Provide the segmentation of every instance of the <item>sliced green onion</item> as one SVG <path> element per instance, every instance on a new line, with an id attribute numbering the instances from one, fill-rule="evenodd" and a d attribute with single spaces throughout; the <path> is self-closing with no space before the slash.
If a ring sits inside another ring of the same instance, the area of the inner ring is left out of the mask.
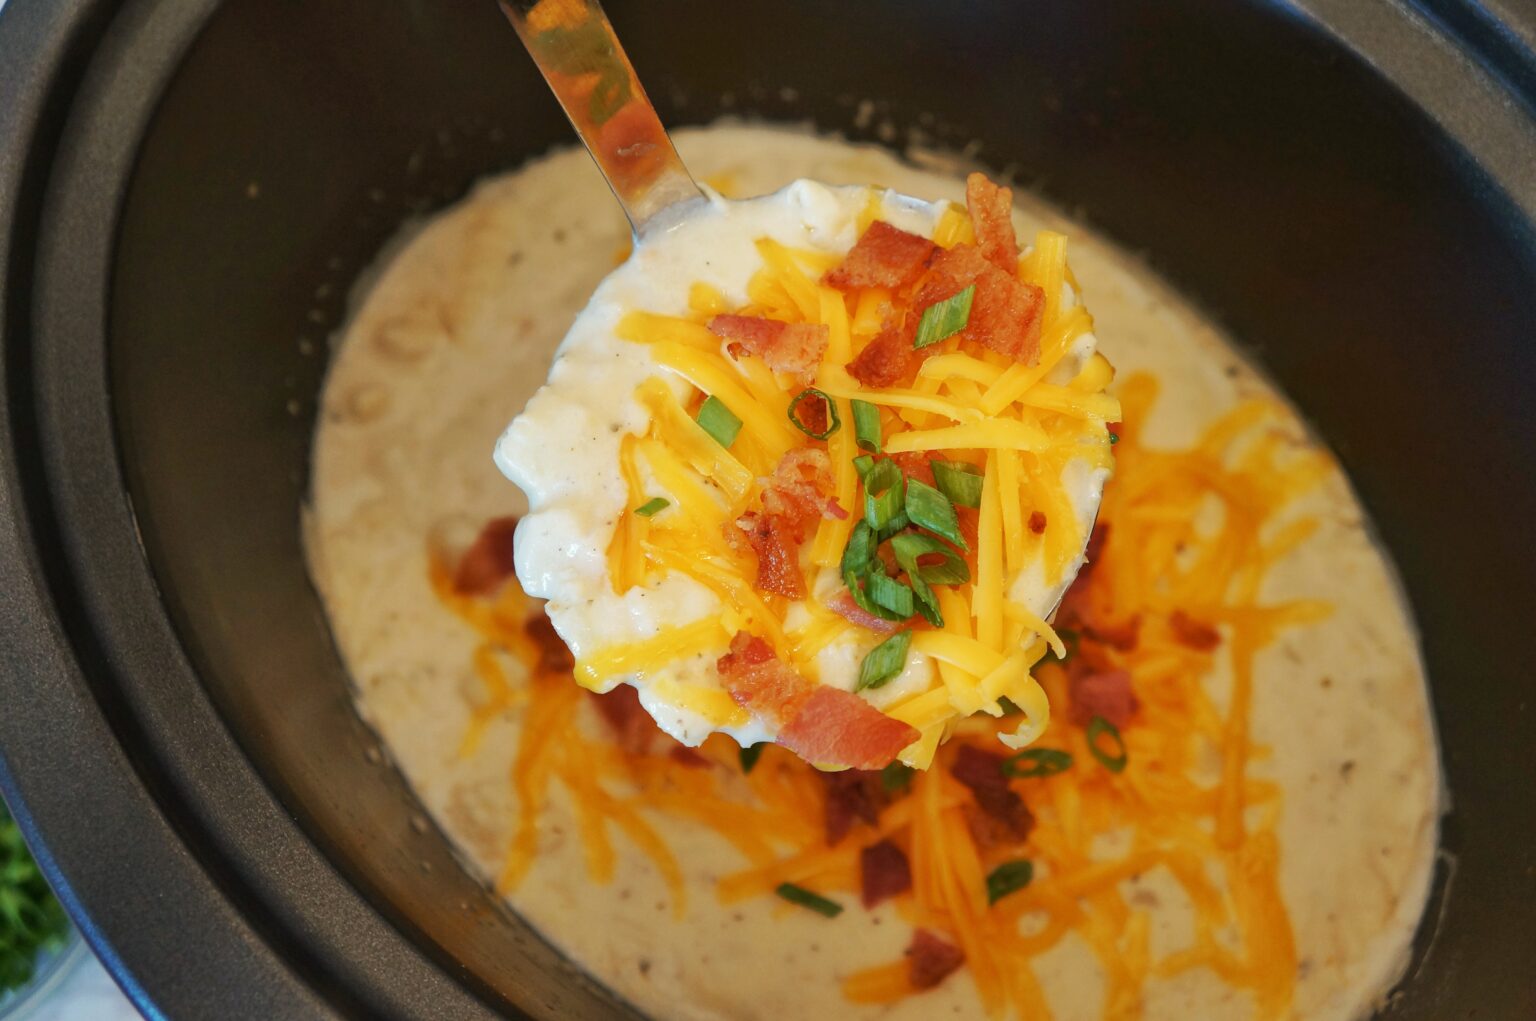
<path id="1" fill-rule="evenodd" d="M 728 448 L 732 445 L 740 430 L 742 422 L 721 400 L 711 394 L 702 404 L 696 417 L 697 423 L 722 446 Z"/>
<path id="2" fill-rule="evenodd" d="M 857 446 L 861 449 L 877 454 L 881 452 L 882 433 L 879 409 L 875 404 L 855 399 L 851 403 Z"/>
<path id="3" fill-rule="evenodd" d="M 941 492 L 918 479 L 908 479 L 904 504 L 906 513 L 911 522 L 955 543 L 963 549 L 970 549 L 959 530 L 955 508 Z"/>
<path id="4" fill-rule="evenodd" d="M 1086 735 L 1089 749 L 1094 756 L 1104 767 L 1112 772 L 1119 773 L 1124 770 L 1128 762 L 1128 754 L 1122 737 L 1117 727 L 1101 716 L 1093 716 L 1087 728 Z M 1101 748 L 1099 739 L 1106 734 L 1118 750 L 1116 755 L 1110 755 Z"/>
<path id="5" fill-rule="evenodd" d="M 1005 774 L 1015 778 L 1034 778 L 1051 776 L 1065 771 L 1073 766 L 1073 758 L 1070 753 L 1062 750 L 1047 748 L 1029 748 L 1005 760 L 1002 767 Z"/>
<path id="6" fill-rule="evenodd" d="M 871 601 L 904 619 L 913 615 L 914 590 L 906 584 L 895 580 L 878 571 L 872 571 L 867 577 L 865 592 Z"/>
<path id="7" fill-rule="evenodd" d="M 895 794 L 907 788 L 910 784 L 915 770 L 911 767 L 899 761 L 893 761 L 881 770 L 881 781 L 884 791 L 888 794 Z"/>
<path id="8" fill-rule="evenodd" d="M 931 464 L 938 490 L 956 506 L 979 508 L 983 480 L 981 471 L 968 462 L 933 460 Z"/>
<path id="9" fill-rule="evenodd" d="M 880 529 L 877 534 L 878 541 L 883 543 L 907 528 L 910 522 L 904 511 L 898 511 L 895 516 L 888 521 L 885 526 Z"/>
<path id="10" fill-rule="evenodd" d="M 791 402 L 788 409 L 788 416 L 791 422 L 804 433 L 818 440 L 825 440 L 840 428 L 840 418 L 834 401 L 822 391 L 814 388 L 807 388 L 799 393 Z M 797 413 L 801 405 L 808 400 L 822 402 L 824 409 L 824 419 L 827 423 L 825 430 L 820 432 L 815 431 L 804 423 Z"/>
<path id="11" fill-rule="evenodd" d="M 600 77 L 589 99 L 588 114 L 593 128 L 600 127 L 613 117 L 633 96 L 629 72 L 620 66 L 615 65 L 607 68 Z"/>
<path id="12" fill-rule="evenodd" d="M 1022 715 L 1022 710 L 1010 699 L 1006 696 L 1000 696 L 997 701 L 997 705 L 1001 711 L 1003 717 L 1018 715 Z"/>
<path id="13" fill-rule="evenodd" d="M 776 894 L 786 901 L 809 909 L 828 918 L 834 918 L 842 912 L 843 907 L 837 903 L 802 887 L 789 883 L 782 883 L 776 889 Z"/>
<path id="14" fill-rule="evenodd" d="M 859 678 L 855 690 L 863 690 L 867 688 L 878 688 L 901 673 L 904 668 L 911 640 L 911 631 L 903 630 L 891 635 L 872 649 L 865 657 L 861 665 Z"/>
<path id="15" fill-rule="evenodd" d="M 1028 886 L 1033 878 L 1033 866 L 1031 860 L 1019 859 L 999 864 L 986 878 L 989 905 L 994 904 L 999 900 Z"/>
<path id="16" fill-rule="evenodd" d="M 875 463 L 875 459 L 868 455 L 859 455 L 852 460 L 859 478 L 861 482 L 865 479 Z"/>
<path id="17" fill-rule="evenodd" d="M 920 533 L 911 532 L 895 537 L 892 541 L 892 549 L 900 565 L 911 575 L 916 571 L 927 584 L 962 584 L 971 580 L 970 570 L 964 559 L 949 546 L 932 537 Z M 943 555 L 944 561 L 920 565 L 919 558 L 933 554 Z"/>
<path id="18" fill-rule="evenodd" d="M 856 524 L 845 547 L 840 567 L 845 584 L 856 604 L 865 611 L 883 619 L 892 620 L 905 619 L 874 603 L 864 590 L 861 582 L 877 573 L 884 575 L 884 569 L 876 556 L 878 541 L 877 535 L 866 521 L 860 520 Z"/>
<path id="19" fill-rule="evenodd" d="M 1111 431 L 1108 434 L 1110 446 L 1112 446 L 1118 443 L 1120 438 L 1115 432 Z"/>
<path id="20" fill-rule="evenodd" d="M 942 628 L 944 624 L 937 598 L 924 578 L 918 561 L 921 556 L 936 551 L 933 547 L 943 547 L 937 539 L 912 532 L 895 535 L 891 540 L 891 549 L 902 569 L 907 573 L 912 590 L 925 619 L 935 627 Z"/>
<path id="21" fill-rule="evenodd" d="M 968 322 L 976 286 L 972 284 L 960 292 L 945 300 L 934 304 L 924 310 L 913 345 L 914 349 L 920 349 L 943 340 L 965 328 Z"/>
<path id="22" fill-rule="evenodd" d="M 767 742 L 759 742 L 739 749 L 739 762 L 743 774 L 749 774 L 756 765 L 760 758 Z"/>
<path id="23" fill-rule="evenodd" d="M 898 466 L 891 460 L 881 460 L 865 475 L 865 519 L 873 530 L 884 529 L 902 510 L 904 497 L 907 490 L 904 476 Z"/>
<path id="24" fill-rule="evenodd" d="M 633 513 L 639 516 L 646 517 L 650 517 L 669 506 L 671 501 L 661 497 L 657 497 L 648 501 L 635 509 Z"/>

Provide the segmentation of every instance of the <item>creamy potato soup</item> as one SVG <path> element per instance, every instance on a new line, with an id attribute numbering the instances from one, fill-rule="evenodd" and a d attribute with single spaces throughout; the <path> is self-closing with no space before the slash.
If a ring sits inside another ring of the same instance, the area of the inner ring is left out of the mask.
<path id="1" fill-rule="evenodd" d="M 544 382 L 555 351 L 605 276 L 630 255 L 628 228 L 585 153 L 567 150 L 493 180 L 403 238 L 360 293 L 327 379 L 305 524 L 310 567 L 356 687 L 357 705 L 464 860 L 552 942 L 614 992 L 654 1018 L 1354 1018 L 1368 1015 L 1402 971 L 1427 891 L 1440 811 L 1437 754 L 1413 626 L 1348 481 L 1287 404 L 1211 325 L 1134 260 L 1019 193 L 1014 219 L 1025 248 L 1044 231 L 1060 234 L 1100 352 L 1114 365 L 1114 462 L 1084 571 L 1051 622 L 1061 643 L 1031 664 L 1050 718 L 1021 752 L 998 742 L 1031 716 L 1016 705 L 951 724 L 923 768 L 819 772 L 753 730 L 657 724 L 628 684 L 600 696 L 576 683 L 588 650 L 574 658 L 512 575 L 512 532 L 530 508 L 491 457 L 499 437 Z M 964 177 L 918 169 L 876 149 L 760 126 L 680 131 L 677 147 L 699 178 L 732 199 L 771 194 L 799 179 L 859 189 L 824 191 L 851 210 L 875 186 L 963 209 Z M 519 557 L 555 577 L 562 567 L 535 531 L 519 536 Z M 608 609 L 580 624 L 590 640 L 631 627 Z M 553 420 L 537 427 L 554 458 L 567 433 Z M 568 463 L 592 474 L 615 470 L 578 450 Z M 840 624 L 815 637 L 835 649 Z"/>

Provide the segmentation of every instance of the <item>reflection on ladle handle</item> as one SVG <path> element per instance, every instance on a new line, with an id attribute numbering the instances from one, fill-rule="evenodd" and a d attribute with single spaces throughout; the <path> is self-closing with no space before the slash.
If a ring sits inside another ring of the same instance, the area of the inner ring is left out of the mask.
<path id="1" fill-rule="evenodd" d="M 658 212 L 679 202 L 701 197 L 646 95 L 606 15 L 597 0 L 497 0 L 619 200 L 637 236 Z"/>

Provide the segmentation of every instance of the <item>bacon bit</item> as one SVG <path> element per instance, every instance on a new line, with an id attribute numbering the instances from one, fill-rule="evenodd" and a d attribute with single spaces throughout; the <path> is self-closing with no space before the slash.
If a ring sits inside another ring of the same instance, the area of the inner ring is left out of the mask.
<path id="1" fill-rule="evenodd" d="M 770 478 L 764 481 L 762 497 L 764 510 L 769 516 L 779 518 L 799 529 L 805 528 L 823 516 L 831 516 L 827 510 L 828 495 L 835 485 L 829 456 L 823 449 L 807 447 L 791 450 L 782 457 Z M 796 541 L 803 541 L 797 530 Z"/>
<path id="2" fill-rule="evenodd" d="M 1126 670 L 1111 670 L 1071 676 L 1069 683 L 1071 703 L 1070 719 L 1080 726 L 1087 726 L 1095 716 L 1101 717 L 1118 728 L 1126 727 L 1139 709 L 1140 704 L 1131 687 L 1131 676 Z"/>
<path id="3" fill-rule="evenodd" d="M 714 764 L 693 748 L 678 743 L 670 750 L 669 757 L 676 763 L 686 768 L 708 768 Z"/>
<path id="4" fill-rule="evenodd" d="M 653 719 L 642 706 L 637 689 L 628 684 L 620 684 L 605 694 L 589 693 L 603 718 L 613 731 L 616 745 L 627 754 L 638 755 L 648 752 L 655 737 L 663 736 Z"/>
<path id="5" fill-rule="evenodd" d="M 825 606 L 856 625 L 881 634 L 891 634 L 900 629 L 903 622 L 889 620 L 873 615 L 859 606 L 848 591 L 844 590 Z"/>
<path id="6" fill-rule="evenodd" d="M 788 719 L 794 717 L 811 697 L 812 685 L 776 657 L 771 647 L 763 639 L 738 631 L 732 640 L 729 652 L 717 661 L 717 670 L 733 700 L 752 713 L 774 719 Z"/>
<path id="7" fill-rule="evenodd" d="M 849 516 L 849 512 L 833 499 L 829 499 L 824 509 L 823 513 L 826 517 L 840 521 L 847 520 Z"/>
<path id="8" fill-rule="evenodd" d="M 872 826 L 878 822 L 879 811 L 888 802 L 879 773 L 865 770 L 845 770 L 836 772 L 817 772 L 826 788 L 824 819 L 827 846 L 834 846 L 846 836 L 856 819 Z"/>
<path id="9" fill-rule="evenodd" d="M 539 657 L 536 669 L 541 673 L 568 673 L 574 668 L 575 660 L 569 648 L 555 630 L 548 616 L 540 608 L 524 622 L 524 632 L 538 645 Z"/>
<path id="10" fill-rule="evenodd" d="M 961 744 L 951 768 L 951 775 L 972 791 L 978 809 L 999 825 L 980 832 L 973 825 L 973 833 L 987 844 L 1025 841 L 1033 828 L 1034 819 L 1020 796 L 1011 787 L 1003 771 L 1004 755 L 980 749 L 968 744 Z"/>
<path id="11" fill-rule="evenodd" d="M 980 173 L 971 173 L 967 178 L 966 201 L 978 245 L 984 256 L 1001 270 L 1010 274 L 1017 274 L 1020 252 L 1011 216 L 1012 204 L 1012 190 L 996 184 Z"/>
<path id="12" fill-rule="evenodd" d="M 891 460 L 895 462 L 906 478 L 910 479 L 915 478 L 930 486 L 936 486 L 935 480 L 930 460 L 931 454 L 924 452 L 902 452 L 889 455 Z"/>
<path id="13" fill-rule="evenodd" d="M 1121 651 L 1130 651 L 1135 649 L 1139 641 L 1139 634 L 1141 619 L 1138 615 L 1127 620 L 1109 624 L 1103 623 L 1083 623 L 1082 633 L 1093 641 L 1106 645 Z"/>
<path id="14" fill-rule="evenodd" d="M 1181 644 L 1201 652 L 1209 652 L 1220 646 L 1222 639 L 1220 633 L 1215 627 L 1190 617 L 1182 610 L 1175 610 L 1169 620 L 1170 628 L 1176 640 Z"/>
<path id="15" fill-rule="evenodd" d="M 812 378 L 829 342 L 829 329 L 826 325 L 802 323 L 792 324 L 762 317 L 734 315 L 716 315 L 708 322 L 708 330 L 731 343 L 727 347 L 734 358 L 743 350 L 759 357 L 773 370 L 792 374 L 806 383 Z M 813 431 L 824 431 L 824 427 Z"/>
<path id="16" fill-rule="evenodd" d="M 990 266 L 987 271 L 977 277 L 969 322 L 961 335 L 1024 365 L 1033 365 L 1039 360 L 1039 347 L 1045 299 L 1043 290 L 1035 285 L 1020 281 L 1014 276 Z"/>
<path id="17" fill-rule="evenodd" d="M 1030 515 L 1028 522 L 1028 526 L 1031 532 L 1036 535 L 1043 534 L 1047 526 L 1047 518 L 1045 514 L 1039 510 L 1035 510 Z"/>
<path id="18" fill-rule="evenodd" d="M 732 639 L 730 651 L 717 662 L 717 669 L 731 698 L 753 714 L 782 722 L 776 742 L 809 762 L 860 769 L 880 769 L 889 764 L 900 751 L 919 737 L 915 728 L 884 715 L 857 695 L 839 689 L 815 685 L 778 660 L 765 641 L 740 631 Z"/>
<path id="19" fill-rule="evenodd" d="M 1123 439 L 1123 435 L 1124 423 L 1112 422 L 1107 424 L 1107 431 L 1116 438 L 1117 441 Z"/>
<path id="20" fill-rule="evenodd" d="M 905 952 L 908 963 L 908 975 L 910 984 L 917 990 L 933 989 L 965 962 L 965 955 L 962 949 L 936 936 L 928 930 L 919 928 L 914 933 L 912 941 Z"/>
<path id="21" fill-rule="evenodd" d="M 849 374 L 863 385 L 878 389 L 891 387 L 911 376 L 927 352 L 936 350 L 939 346 L 932 345 L 919 351 L 913 349 L 917 317 L 908 315 L 905 319 L 913 324 L 909 331 L 903 322 L 893 325 L 888 322 L 882 330 L 846 367 Z"/>
<path id="22" fill-rule="evenodd" d="M 781 517 L 747 511 L 733 523 L 738 532 L 745 535 L 758 560 L 756 587 L 761 590 L 778 594 L 793 600 L 803 599 L 806 594 L 803 576 L 799 567 L 798 549 L 801 538 Z"/>
<path id="23" fill-rule="evenodd" d="M 841 263 L 824 275 L 822 283 L 843 291 L 864 288 L 900 289 L 914 282 L 938 247 L 931 240 L 899 229 L 884 221 L 873 221 Z"/>
<path id="24" fill-rule="evenodd" d="M 514 515 L 490 519 L 460 559 L 452 580 L 453 590 L 466 595 L 489 595 L 514 574 L 513 535 L 519 519 Z"/>
<path id="25" fill-rule="evenodd" d="M 824 401 L 813 397 L 799 402 L 794 408 L 794 419 L 810 433 L 819 435 L 827 433 L 830 426 L 829 405 Z"/>
<path id="26" fill-rule="evenodd" d="M 896 896 L 911 889 L 912 881 L 910 865 L 907 855 L 892 841 L 887 839 L 862 849 L 860 855 L 861 887 L 861 900 L 866 909 L 873 907 L 883 900 Z"/>
<path id="27" fill-rule="evenodd" d="M 847 766 L 859 769 L 881 769 L 890 764 L 902 750 L 919 738 L 919 732 L 909 725 L 885 715 L 857 695 L 835 688 L 819 686 L 794 717 L 779 733 L 777 742 L 809 762 Z"/>
<path id="28" fill-rule="evenodd" d="M 1038 359 L 1045 294 L 1038 286 L 1021 282 L 1013 272 L 1006 272 L 990 262 L 976 246 L 961 244 L 938 253 L 932 261 L 931 272 L 919 289 L 913 308 L 919 311 L 936 302 L 945 300 L 972 284 L 976 286 L 967 327 L 959 333 L 961 339 L 975 342 L 1026 365 L 1034 364 Z"/>

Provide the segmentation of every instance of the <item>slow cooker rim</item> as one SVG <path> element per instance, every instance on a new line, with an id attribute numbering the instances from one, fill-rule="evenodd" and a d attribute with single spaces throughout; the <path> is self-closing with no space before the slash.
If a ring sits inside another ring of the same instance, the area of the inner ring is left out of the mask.
<path id="1" fill-rule="evenodd" d="M 5 713 L 6 789 L 70 911 L 141 1011 L 258 1017 L 396 1016 L 505 1017 L 509 1004 L 494 1012 L 389 923 L 313 844 L 252 767 L 204 693 L 166 617 L 134 524 L 114 443 L 103 348 L 118 211 L 137 157 L 138 141 L 185 52 L 218 7 L 217 0 L 178 6 L 131 0 L 115 10 L 74 93 L 41 199 L 32 326 L 36 397 L 7 403 L 39 415 L 40 459 L 18 458 L 5 477 L 31 518 L 7 545 L 4 569 L 26 572 L 15 588 L 41 597 L 8 617 L 22 650 L 48 651 L 59 669 L 43 675 L 26 668 L 7 671 L 7 680 L 30 675 L 33 686 L 60 689 L 78 703 L 67 713 L 50 712 L 34 697 L 22 713 Z M 53 437 L 88 433 L 105 444 L 73 464 L 104 469 L 89 485 L 50 486 L 46 478 L 60 454 Z M 64 784 L 55 770 L 27 771 L 23 727 L 56 749 L 69 745 L 68 760 L 79 773 Z M 77 806 L 103 789 L 116 790 L 133 817 L 109 829 Z M 123 588 L 74 583 L 107 563 L 80 572 L 82 535 L 114 537 L 91 545 L 91 556 L 122 557 L 108 572 Z M 150 708 L 130 678 L 169 674 L 179 675 L 178 693 L 197 693 Z M 146 924 L 137 906 L 175 890 L 175 903 L 156 915 L 174 928 Z M 51 391 L 47 381 L 67 380 L 93 393 L 89 402 Z M 109 597 L 149 610 L 130 619 L 99 604 Z M 82 3 L 58 14 L 82 25 L 94 10 Z M 233 1002 L 219 993 L 232 988 L 262 992 Z M 94 411 L 102 416 L 89 431 L 80 420 Z M 121 890 L 137 886 L 142 897 L 122 898 Z M 14 366 L 22 347 L 6 345 Z M 148 51 L 158 59 L 124 59 Z M 86 494 L 89 508 L 71 504 Z"/>
<path id="2" fill-rule="evenodd" d="M 0 521 L 0 574 L 11 601 L 0 634 L 6 658 L 0 689 L 21 694 L 20 677 L 30 677 L 39 698 L 9 720 L 0 717 L 0 735 L 7 757 L 0 757 L 0 783 L 13 800 L 20 794 L 19 813 L 34 839 L 46 831 L 44 859 L 52 877 L 62 882 L 72 911 L 87 919 L 87 932 L 98 949 L 110 952 L 120 978 L 151 1016 L 161 1008 L 197 1014 L 201 1005 L 170 972 L 189 970 L 189 958 L 165 962 L 163 944 L 133 936 L 135 921 L 118 901 L 126 868 L 102 876 L 97 855 L 124 845 L 100 834 L 100 821 L 79 812 L 77 805 L 112 791 L 124 798 L 124 826 L 132 826 L 138 846 L 132 862 L 152 862 L 163 877 L 168 861 L 189 894 L 188 913 L 209 937 L 187 951 L 208 954 L 213 938 L 239 940 L 249 957 L 228 961 L 230 979 L 247 991 L 269 982 L 294 997 L 292 1009 L 273 1010 L 272 1002 L 255 1005 L 253 1016 L 319 1016 L 329 1007 L 346 1010 L 348 1006 L 315 999 L 313 976 L 271 946 L 275 934 L 252 925 L 239 894 L 215 879 L 192 851 L 212 809 L 200 777 L 165 765 L 165 744 L 146 746 L 134 719 L 145 707 L 136 699 L 113 691 L 110 679 L 92 673 L 112 665 L 113 656 L 97 662 L 61 622 L 70 604 L 54 602 L 73 571 L 49 557 L 65 547 L 41 545 L 51 507 L 23 489 L 36 483 L 39 469 L 17 455 L 18 440 L 25 440 L 27 403 L 14 401 L 9 388 L 26 382 L 8 379 L 8 419 L 1 423 L 7 512 Z M 108 221 L 85 219 L 84 206 L 71 210 L 67 200 L 80 192 L 78 176 L 94 169 L 87 154 L 103 141 L 99 136 L 81 138 L 82 126 L 102 117 L 101 103 L 110 103 L 111 56 L 123 53 L 133 29 L 154 18 L 173 19 L 171 14 L 150 11 L 148 2 L 125 3 L 103 44 L 94 54 L 86 83 L 74 100 L 63 148 L 50 174 L 50 200 L 42 221 L 44 231 L 62 215 L 104 255 L 103 278 L 108 279 L 114 231 L 101 231 L 101 222 L 116 222 L 118 207 L 111 201 Z M 265 822 L 283 833 L 282 845 L 307 856 L 310 867 L 341 894 L 358 897 L 281 809 L 205 699 L 196 710 L 221 746 L 234 753 L 228 759 L 263 809 L 273 815 Z M 61 256 L 60 235 L 50 230 L 43 240 L 38 307 L 54 306 L 39 318 L 53 327 L 38 331 L 39 339 L 81 326 L 91 311 L 82 307 L 59 319 L 60 283 L 47 275 Z M 23 312 L 15 307 L 15 253 L 0 248 L 7 285 L 4 320 L 8 334 L 20 338 Z M 135 542 L 127 542 L 119 552 L 138 555 L 140 563 L 92 564 L 94 573 L 115 566 L 127 570 L 139 594 L 155 595 L 153 578 Z M 75 749 L 88 773 L 69 782 L 68 789 L 83 800 L 59 797 L 58 750 L 65 747 Z M 1523 175 L 1492 176 L 1528 213 L 1536 210 L 1536 184 Z M 55 14 L 78 30 L 108 5 L 79 0 Z M 31 137 L 28 117 L 41 118 L 41 104 L 25 96 L 9 116 L 29 129 L 7 131 L 3 138 Z M 113 518 L 120 537 L 133 533 L 133 519 L 125 498 L 120 506 L 97 510 Z M 0 167 L 0 198 L 10 200 L 22 175 L 10 164 Z M 45 395 L 57 423 L 66 420 L 67 395 L 65 391 Z M 78 501 L 87 494 L 81 480 L 71 480 L 73 510 L 65 509 L 64 519 L 87 510 Z M 179 13 L 200 23 L 213 11 L 217 0 L 201 0 L 196 7 Z M 159 621 L 180 669 L 189 669 L 162 613 Z M 1324 22 L 1324 28 L 1358 53 L 1361 45 Z M 115 484 L 122 491 L 121 469 L 109 440 L 109 466 L 116 469 Z M 88 331 L 104 329 L 106 292 L 99 294 L 99 324 Z M 7 369 L 25 366 L 7 342 Z M 41 362 L 66 355 L 40 344 Z M 224 838 L 239 838 L 243 827 L 221 827 Z M 447 987 L 462 996 L 464 988 L 438 974 Z M 232 1016 L 229 1001 L 217 1001 L 221 1016 Z M 282 894 L 295 877 L 287 872 L 277 890 Z M 305 941 L 320 939 L 322 931 L 305 930 Z M 1456 136 L 1474 155 L 1484 151 Z M 154 780 L 155 776 L 175 780 L 169 788 Z M 219 803 L 217 815 L 231 811 L 228 803 Z M 184 45 L 195 39 L 195 33 L 180 38 Z M 16 240 L 13 229 L 0 245 Z M 118 634 L 116 642 L 139 636 Z M 1306 7 L 1334 7 L 1324 1 Z M 53 372 L 71 371 L 55 364 Z M 201 956 L 195 968 L 207 967 Z"/>

